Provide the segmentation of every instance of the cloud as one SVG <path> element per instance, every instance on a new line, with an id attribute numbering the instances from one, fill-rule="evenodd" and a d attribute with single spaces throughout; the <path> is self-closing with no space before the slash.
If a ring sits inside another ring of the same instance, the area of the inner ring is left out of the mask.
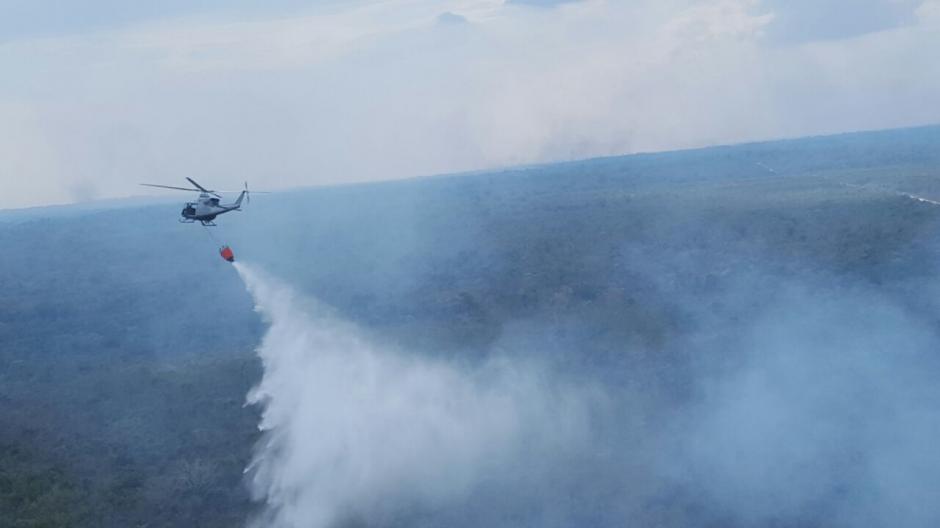
<path id="1" fill-rule="evenodd" d="M 926 123 L 940 119 L 936 97 L 940 76 L 930 53 L 940 39 L 932 28 L 929 4 L 922 5 L 910 23 L 849 38 L 781 41 L 773 36 L 790 15 L 823 12 L 749 0 L 607 2 L 596 0 L 568 3 L 559 9 L 520 9 L 497 0 L 325 3 L 290 17 L 198 17 L 163 19 L 87 34 L 10 41 L 0 46 L 0 63 L 9 81 L 0 88 L 0 105 L 15 106 L 32 117 L 19 157 L 51 191 L 46 195 L 24 190 L 3 196 L 0 206 L 27 205 L 68 198 L 68 181 L 97 181 L 103 197 L 134 194 L 136 181 L 165 181 L 191 174 L 219 183 L 248 180 L 258 187 L 272 188 L 381 179 L 748 140 Z M 45 150 L 64 161 L 65 173 L 28 153 Z M 467 20 L 471 24 L 440 24 L 442 11 Z M 4 134 L 16 134 L 13 123 L 3 122 Z"/>
<path id="2" fill-rule="evenodd" d="M 774 21 L 767 30 L 771 38 L 781 42 L 802 42 L 848 38 L 907 25 L 916 22 L 916 10 L 921 3 L 919 0 L 858 0 L 848 3 L 838 0 L 764 0 L 762 6 L 774 14 Z"/>
<path id="3" fill-rule="evenodd" d="M 6 0 L 0 4 L 0 41 L 36 37 L 47 37 L 56 35 L 88 33 L 96 31 L 117 29 L 132 24 L 148 23 L 159 20 L 170 20 L 188 17 L 212 17 L 239 18 L 261 15 L 265 16 L 280 15 L 310 8 L 311 3 L 306 0 L 270 0 L 261 4 L 247 0 L 201 0 L 197 2 L 186 0 L 164 0 L 160 2 L 127 2 L 120 0 L 89 0 L 81 2 L 64 2 L 60 0 Z M 331 0 L 320 0 L 313 5 L 329 4 Z"/>
<path id="4" fill-rule="evenodd" d="M 553 7 L 558 5 L 580 1 L 581 0 L 506 0 L 506 4 L 510 5 L 514 4 L 519 5 L 541 7 Z"/>
<path id="5" fill-rule="evenodd" d="M 919 21 L 925 25 L 937 25 L 940 21 L 940 1 L 936 0 L 924 0 L 916 10 L 915 13 Z"/>
<path id="6" fill-rule="evenodd" d="M 463 24 L 468 22 L 464 16 L 450 12 L 444 12 L 437 17 L 437 21 L 442 24 Z"/>

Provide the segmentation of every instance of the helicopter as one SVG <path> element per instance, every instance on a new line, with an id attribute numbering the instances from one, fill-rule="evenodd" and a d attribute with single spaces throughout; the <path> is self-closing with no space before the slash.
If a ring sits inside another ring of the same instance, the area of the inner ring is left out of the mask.
<path id="1" fill-rule="evenodd" d="M 219 203 L 222 196 L 213 190 L 206 189 L 193 179 L 185 177 L 195 187 L 191 188 L 142 183 L 143 186 L 188 191 L 199 192 L 198 200 L 191 202 L 187 202 L 181 212 L 180 223 L 190 223 L 199 222 L 204 226 L 217 226 L 213 221 L 217 216 L 228 212 L 241 210 L 241 204 L 244 198 L 248 198 L 250 204 L 250 195 L 247 184 L 233 203 L 227 204 Z"/>

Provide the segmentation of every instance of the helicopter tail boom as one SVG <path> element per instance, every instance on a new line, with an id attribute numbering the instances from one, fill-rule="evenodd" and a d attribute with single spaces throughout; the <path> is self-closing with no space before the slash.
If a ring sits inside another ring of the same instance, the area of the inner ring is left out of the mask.
<path id="1" fill-rule="evenodd" d="M 247 190 L 243 190 L 239 195 L 235 202 L 234 201 L 233 207 L 236 209 L 240 208 L 242 202 L 245 197 L 248 193 L 248 191 Z"/>

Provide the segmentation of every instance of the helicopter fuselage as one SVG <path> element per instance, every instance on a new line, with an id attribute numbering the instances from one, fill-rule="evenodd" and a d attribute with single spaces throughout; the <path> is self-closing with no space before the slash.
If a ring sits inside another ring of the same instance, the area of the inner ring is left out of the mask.
<path id="1" fill-rule="evenodd" d="M 213 197 L 205 193 L 200 194 L 198 200 L 193 202 L 187 202 L 181 212 L 182 217 L 180 221 L 184 223 L 192 223 L 198 221 L 207 226 L 214 225 L 212 221 L 219 215 L 232 211 L 240 209 L 241 202 L 245 192 L 232 204 L 221 204 L 219 198 Z"/>

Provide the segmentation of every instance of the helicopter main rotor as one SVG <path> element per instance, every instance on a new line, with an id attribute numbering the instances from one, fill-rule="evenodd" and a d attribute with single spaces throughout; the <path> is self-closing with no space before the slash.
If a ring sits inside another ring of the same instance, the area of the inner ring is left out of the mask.
<path id="1" fill-rule="evenodd" d="M 178 190 L 211 194 L 219 198 L 223 197 L 215 191 L 206 189 L 194 180 L 188 177 L 185 178 L 195 187 L 193 188 L 188 188 L 155 184 L 143 183 L 139 185 L 145 186 Z"/>

